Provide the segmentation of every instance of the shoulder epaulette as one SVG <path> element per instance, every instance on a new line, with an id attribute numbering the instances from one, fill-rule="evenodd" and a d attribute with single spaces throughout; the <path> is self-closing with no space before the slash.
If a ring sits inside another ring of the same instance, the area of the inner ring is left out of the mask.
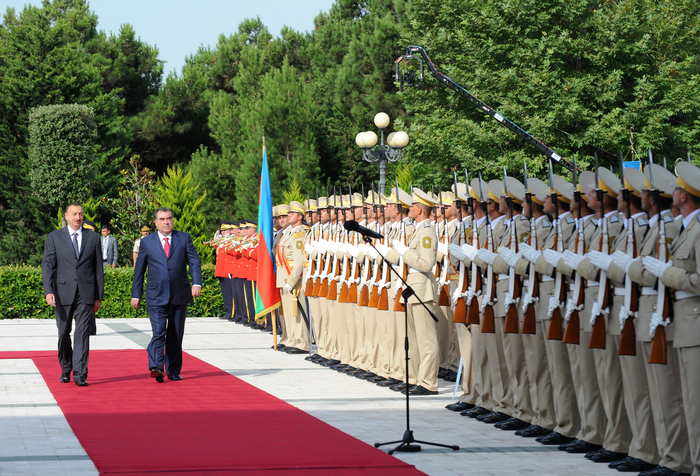
<path id="1" fill-rule="evenodd" d="M 293 235 L 293 239 L 298 239 L 304 237 L 304 231 L 299 231 Z"/>
<path id="2" fill-rule="evenodd" d="M 429 222 L 427 222 L 424 224 L 424 228 L 431 228 L 432 226 L 433 225 Z"/>
<path id="3" fill-rule="evenodd" d="M 674 221 L 674 218 L 669 214 L 667 214 L 663 216 L 664 223 L 669 223 Z"/>
<path id="4" fill-rule="evenodd" d="M 575 219 L 571 216 L 567 216 L 566 219 L 567 224 L 573 224 L 575 223 Z"/>
<path id="5" fill-rule="evenodd" d="M 648 225 L 648 221 L 644 218 L 643 217 L 639 217 L 637 220 L 638 227 L 639 226 L 646 226 Z"/>
<path id="6" fill-rule="evenodd" d="M 551 226 L 551 223 L 547 220 L 546 219 L 544 223 L 543 221 L 542 227 L 543 225 L 543 228 L 547 228 Z"/>
<path id="7" fill-rule="evenodd" d="M 610 223 L 615 223 L 619 221 L 619 217 L 618 215 L 614 215 L 610 217 Z"/>
<path id="8" fill-rule="evenodd" d="M 528 220 L 528 217 L 523 214 L 521 214 L 521 221 L 526 220 Z"/>

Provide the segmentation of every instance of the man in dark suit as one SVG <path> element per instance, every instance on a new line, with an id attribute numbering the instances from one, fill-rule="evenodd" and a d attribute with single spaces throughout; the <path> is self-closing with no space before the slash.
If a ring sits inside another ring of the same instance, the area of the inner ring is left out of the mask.
<path id="1" fill-rule="evenodd" d="M 104 224 L 101 228 L 101 233 L 102 237 L 100 237 L 102 253 L 104 267 L 110 266 L 113 268 L 117 267 L 118 253 L 118 243 L 116 238 L 110 235 L 111 231 L 109 225 Z"/>
<path id="2" fill-rule="evenodd" d="M 68 206 L 64 215 L 68 226 L 48 234 L 42 264 L 42 275 L 46 302 L 55 309 L 59 337 L 58 342 L 58 356 L 62 370 L 61 383 L 69 383 L 72 369 L 76 386 L 87 386 L 87 371 L 89 351 L 89 323 L 91 314 L 98 311 L 103 300 L 104 286 L 102 260 L 102 252 L 98 235 L 94 232 L 82 228 L 84 219 L 82 205 L 73 203 Z M 72 348 L 70 336 L 73 318 L 75 318 L 75 349 Z"/>
<path id="3" fill-rule="evenodd" d="M 149 273 L 146 288 L 146 297 L 153 336 L 148 346 L 149 369 L 153 378 L 161 384 L 164 380 L 163 365 L 170 380 L 182 380 L 180 373 L 182 365 L 182 344 L 187 306 L 195 297 L 200 295 L 202 281 L 200 260 L 189 234 L 173 230 L 173 210 L 166 208 L 159 208 L 153 213 L 158 232 L 142 238 L 135 266 L 132 287 L 131 304 L 134 309 L 138 309 L 143 292 L 143 280 L 147 268 Z M 187 264 L 192 278 L 192 288 L 187 273 Z"/>

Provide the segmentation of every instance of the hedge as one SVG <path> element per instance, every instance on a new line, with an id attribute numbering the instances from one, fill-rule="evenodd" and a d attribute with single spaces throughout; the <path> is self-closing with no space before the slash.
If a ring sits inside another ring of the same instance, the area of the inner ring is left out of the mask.
<path id="1" fill-rule="evenodd" d="M 44 299 L 41 268 L 28 266 L 0 266 L 0 319 L 34 318 L 45 319 L 54 319 L 54 312 Z M 127 267 L 105 268 L 105 291 L 101 309 L 97 314 L 97 318 L 121 318 L 148 317 L 145 299 L 137 312 L 130 307 L 130 298 L 133 273 L 133 268 Z M 189 305 L 188 316 L 213 317 L 224 315 L 223 303 L 218 281 L 214 274 L 214 265 L 207 264 L 202 267 L 203 280 L 202 295 L 196 298 L 194 304 Z"/>

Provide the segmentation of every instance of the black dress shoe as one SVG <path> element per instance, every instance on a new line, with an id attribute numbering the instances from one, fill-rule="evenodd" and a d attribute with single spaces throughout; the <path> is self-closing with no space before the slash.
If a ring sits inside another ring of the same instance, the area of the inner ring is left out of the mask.
<path id="1" fill-rule="evenodd" d="M 530 425 L 529 427 L 516 432 L 516 435 L 527 438 L 539 437 L 550 433 L 550 430 L 544 428 L 537 425 Z"/>
<path id="2" fill-rule="evenodd" d="M 342 364 L 343 366 L 341 367 L 340 365 L 336 370 L 340 373 L 345 373 L 352 372 L 357 370 L 358 369 L 347 364 Z"/>
<path id="3" fill-rule="evenodd" d="M 391 387 L 400 383 L 400 381 L 396 379 L 392 378 L 377 383 L 377 386 L 384 387 Z"/>
<path id="4" fill-rule="evenodd" d="M 460 415 L 465 416 L 467 416 L 471 418 L 477 418 L 477 417 L 491 413 L 490 411 L 482 407 L 478 406 L 474 407 L 474 408 L 460 412 Z"/>
<path id="5" fill-rule="evenodd" d="M 367 379 L 367 382 L 374 383 L 385 382 L 383 381 L 389 380 L 386 378 L 378 375 L 374 377 L 372 377 Z"/>
<path id="6" fill-rule="evenodd" d="M 610 463 L 608 466 L 621 472 L 637 472 L 637 473 L 650 470 L 655 468 L 655 465 L 646 462 L 640 459 L 631 457 L 628 457 L 623 460 Z"/>
<path id="7" fill-rule="evenodd" d="M 294 355 L 304 354 L 308 354 L 308 351 L 296 348 L 288 348 L 290 349 L 286 350 L 286 353 Z"/>
<path id="8" fill-rule="evenodd" d="M 346 376 L 347 375 L 354 377 L 361 375 L 367 372 L 367 371 L 364 370 L 359 368 L 355 370 L 350 372 L 346 372 Z"/>
<path id="9" fill-rule="evenodd" d="M 551 431 L 550 433 L 541 436 L 536 439 L 536 441 L 544 445 L 560 445 L 568 443 L 574 440 L 573 438 L 567 437 L 557 432 Z"/>
<path id="10" fill-rule="evenodd" d="M 438 391 L 432 391 L 422 386 L 416 385 L 408 390 L 409 395 L 412 396 L 435 395 L 439 394 L 438 393 Z M 401 392 L 405 394 L 406 389 Z"/>
<path id="11" fill-rule="evenodd" d="M 318 359 L 322 358 L 319 354 L 315 353 L 315 354 L 305 357 L 305 360 L 310 361 L 318 360 Z"/>
<path id="12" fill-rule="evenodd" d="M 691 473 L 686 473 L 678 472 L 666 467 L 658 466 L 657 467 L 647 471 L 640 472 L 638 476 L 691 476 Z"/>
<path id="13" fill-rule="evenodd" d="M 390 387 L 389 388 L 394 391 L 402 391 L 406 389 L 407 387 L 408 386 L 404 383 L 399 383 Z"/>
<path id="14" fill-rule="evenodd" d="M 489 424 L 493 424 L 505 421 L 511 418 L 507 415 L 501 412 L 497 412 L 492 415 L 488 415 L 484 417 L 481 421 L 484 423 Z"/>
<path id="15" fill-rule="evenodd" d="M 450 404 L 445 407 L 447 409 L 452 411 L 459 412 L 473 408 L 474 408 L 474 404 L 468 404 L 464 402 L 458 402 L 456 403 Z"/>
<path id="16" fill-rule="evenodd" d="M 568 453 L 573 454 L 581 454 L 593 452 L 600 450 L 603 446 L 589 443 L 582 440 L 575 439 L 574 442 L 565 445 L 561 445 L 557 448 Z"/>
<path id="17" fill-rule="evenodd" d="M 340 372 L 341 370 L 346 369 L 349 367 L 347 364 L 337 363 L 339 364 L 336 364 L 329 366 L 330 369 L 335 370 Z"/>
<path id="18" fill-rule="evenodd" d="M 286 348 L 287 347 L 283 344 L 278 344 L 277 346 L 277 350 L 280 351 Z M 271 350 L 272 349 L 276 348 L 273 346 L 275 345 L 271 346 Z"/>
<path id="19" fill-rule="evenodd" d="M 599 450 L 594 452 L 590 452 L 585 455 L 586 458 L 594 462 L 599 463 L 610 463 L 624 458 L 628 455 L 624 453 L 613 452 L 603 448 Z"/>
<path id="20" fill-rule="evenodd" d="M 515 418 L 510 419 L 505 421 L 498 426 L 499 429 L 506 431 L 512 431 L 519 430 L 527 428 L 531 425 L 519 419 Z"/>
<path id="21" fill-rule="evenodd" d="M 80 376 L 75 379 L 75 384 L 78 386 L 88 386 L 88 384 L 86 381 L 86 377 L 84 376 Z"/>
<path id="22" fill-rule="evenodd" d="M 448 370 L 448 372 L 443 379 L 448 382 L 456 382 L 457 377 L 457 373 L 451 370 Z"/>
<path id="23" fill-rule="evenodd" d="M 63 383 L 69 383 L 70 381 L 70 376 L 71 372 L 70 371 L 68 372 L 63 372 L 61 376 L 60 382 Z"/>
<path id="24" fill-rule="evenodd" d="M 364 380 L 368 380 L 368 379 L 376 377 L 377 375 L 371 372 L 364 372 L 366 373 L 356 374 L 355 376 L 356 378 Z"/>
<path id="25" fill-rule="evenodd" d="M 176 375 L 168 375 L 168 379 L 171 380 L 175 381 L 179 381 L 183 380 L 182 377 L 178 374 Z"/>
<path id="26" fill-rule="evenodd" d="M 151 377 L 156 379 L 155 380 L 159 383 L 163 383 L 164 381 L 164 373 L 162 369 L 155 367 L 154 368 L 150 368 L 151 373 Z"/>

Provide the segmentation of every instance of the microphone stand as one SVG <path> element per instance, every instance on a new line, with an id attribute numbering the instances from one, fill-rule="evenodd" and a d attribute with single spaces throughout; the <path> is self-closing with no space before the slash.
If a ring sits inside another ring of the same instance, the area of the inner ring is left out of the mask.
<path id="1" fill-rule="evenodd" d="M 378 255 L 389 268 L 402 282 L 406 287 L 402 292 L 402 296 L 406 305 L 404 306 L 405 328 L 405 339 L 404 343 L 405 355 L 406 379 L 406 429 L 401 440 L 379 443 L 375 443 L 373 447 L 377 448 L 381 446 L 399 443 L 398 446 L 388 451 L 388 455 L 392 455 L 395 451 L 404 452 L 417 452 L 421 451 L 421 446 L 413 443 L 419 443 L 433 446 L 449 448 L 455 450 L 459 450 L 459 446 L 455 445 L 448 445 L 418 440 L 414 439 L 413 432 L 410 428 L 409 381 L 409 350 L 408 327 L 408 306 L 407 301 L 413 295 L 423 307 L 430 315 L 435 322 L 438 322 L 438 318 L 416 294 L 403 278 L 399 272 L 394 269 L 392 264 L 377 250 L 370 237 L 363 235 L 364 241 L 374 248 Z"/>

